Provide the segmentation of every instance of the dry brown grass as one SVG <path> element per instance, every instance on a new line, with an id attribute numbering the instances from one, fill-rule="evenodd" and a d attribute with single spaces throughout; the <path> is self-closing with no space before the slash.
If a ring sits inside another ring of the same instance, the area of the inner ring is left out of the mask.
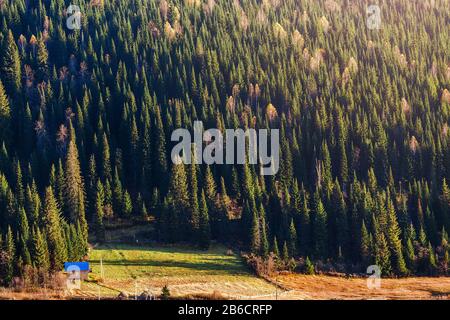
<path id="1" fill-rule="evenodd" d="M 373 299 L 406 300 L 445 299 L 450 299 L 450 277 L 418 277 L 395 279 L 381 279 L 381 288 L 377 289 L 368 289 L 367 284 L 367 279 L 361 278 L 351 278 L 324 276 L 312 276 L 296 274 L 291 274 L 287 275 L 281 275 L 272 279 L 286 288 L 292 290 L 280 296 L 281 299 L 304 299 L 327 300 L 333 299 L 344 300 L 358 299 L 359 300 Z"/>
<path id="2" fill-rule="evenodd" d="M 64 300 L 69 297 L 66 293 L 60 290 L 47 290 L 43 289 L 31 291 L 19 291 L 11 289 L 5 288 L 0 288 L 0 300 Z"/>

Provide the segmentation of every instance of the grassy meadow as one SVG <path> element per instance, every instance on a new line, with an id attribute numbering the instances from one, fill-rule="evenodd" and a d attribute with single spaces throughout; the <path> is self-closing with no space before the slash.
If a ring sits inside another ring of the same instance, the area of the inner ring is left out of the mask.
<path id="1" fill-rule="evenodd" d="M 226 298 L 247 298 L 274 294 L 276 290 L 274 286 L 262 279 L 257 278 L 237 255 L 228 253 L 225 247 L 218 245 L 213 246 L 207 251 L 194 250 L 178 246 L 133 246 L 118 244 L 97 246 L 90 253 L 91 272 L 90 281 L 84 283 L 80 294 L 92 297 L 98 295 L 102 297 L 116 297 L 121 291 L 132 295 L 147 291 L 153 294 L 160 294 L 163 287 L 167 285 L 172 296 L 203 296 L 214 295 Z"/>

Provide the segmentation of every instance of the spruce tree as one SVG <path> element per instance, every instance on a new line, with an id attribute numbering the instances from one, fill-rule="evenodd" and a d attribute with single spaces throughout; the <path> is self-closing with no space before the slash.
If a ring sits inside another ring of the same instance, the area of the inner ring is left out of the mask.
<path id="1" fill-rule="evenodd" d="M 289 228 L 289 248 L 290 256 L 295 256 L 297 252 L 297 232 L 293 221 L 292 219 Z"/>
<path id="2" fill-rule="evenodd" d="M 390 259 L 390 254 L 388 244 L 384 235 L 382 232 L 377 232 L 375 238 L 376 243 L 375 246 L 375 264 L 379 266 L 381 270 L 383 275 L 391 275 L 392 271 Z"/>
<path id="3" fill-rule="evenodd" d="M 199 199 L 198 186 L 197 178 L 198 170 L 197 166 L 195 163 L 195 157 L 190 165 L 189 180 L 189 188 L 190 206 L 191 214 L 190 221 L 192 230 L 197 230 L 199 227 L 199 204 L 198 197 Z"/>
<path id="4" fill-rule="evenodd" d="M 315 207 L 313 221 L 314 251 L 316 258 L 322 258 L 327 256 L 327 215 L 323 204 L 318 193 L 316 191 L 315 198 Z"/>
<path id="5" fill-rule="evenodd" d="M 117 216 L 122 215 L 123 191 L 122 184 L 119 175 L 117 167 L 116 166 L 114 173 L 114 178 L 112 194 L 112 202 L 114 214 Z"/>
<path id="6" fill-rule="evenodd" d="M 47 187 L 45 194 L 45 198 L 43 208 L 43 213 L 45 224 L 45 234 L 46 234 L 50 257 L 50 266 L 51 270 L 56 271 L 62 270 L 63 263 L 67 260 L 67 250 L 65 240 L 63 236 L 61 225 L 61 216 L 60 211 L 52 190 L 51 187 Z"/>
<path id="7" fill-rule="evenodd" d="M 289 252 L 286 240 L 283 244 L 283 246 L 282 257 L 283 261 L 287 262 L 289 258 Z"/>
<path id="8" fill-rule="evenodd" d="M 8 226 L 5 242 L 6 261 L 5 270 L 4 281 L 6 284 L 10 284 L 13 278 L 15 270 L 16 248 L 15 242 L 13 236 L 12 230 L 10 226 Z"/>
<path id="9" fill-rule="evenodd" d="M 127 190 L 125 190 L 122 198 L 123 199 L 122 206 L 122 210 L 121 210 L 123 217 L 128 218 L 130 218 L 133 211 L 133 206 L 132 202 L 131 197 Z"/>
<path id="10" fill-rule="evenodd" d="M 361 228 L 361 240 L 360 249 L 361 261 L 365 264 L 369 264 L 371 246 L 369 234 L 366 227 L 364 220 L 363 220 Z"/>
<path id="11" fill-rule="evenodd" d="M 64 189 L 65 201 L 68 211 L 68 215 L 70 218 L 72 223 L 77 223 L 79 222 L 82 229 L 82 235 L 87 241 L 88 233 L 88 227 L 85 214 L 85 194 L 83 178 L 80 166 L 77 147 L 74 141 L 70 141 L 69 144 L 65 167 L 65 174 Z"/>
<path id="12" fill-rule="evenodd" d="M 1 80 L 0 78 L 0 141 L 6 141 L 8 142 L 10 138 L 10 126 L 11 114 L 9 102 L 8 98 L 6 94 L 5 89 Z"/>
<path id="13" fill-rule="evenodd" d="M 105 230 L 103 221 L 105 196 L 103 186 L 100 180 L 98 180 L 97 183 L 96 189 L 95 212 L 95 221 L 94 219 L 96 234 L 97 241 L 102 242 L 105 240 Z"/>
<path id="14" fill-rule="evenodd" d="M 21 237 L 25 242 L 27 242 L 29 238 L 30 234 L 28 219 L 24 208 L 22 206 L 19 210 L 19 214 L 20 214 L 18 230 Z"/>
<path id="15" fill-rule="evenodd" d="M 275 235 L 273 240 L 272 247 L 272 251 L 276 257 L 280 257 L 280 253 L 278 243 L 276 236 Z"/>
<path id="16" fill-rule="evenodd" d="M 305 274 L 310 275 L 314 275 L 315 273 L 315 269 L 313 264 L 309 258 L 310 257 L 306 257 L 305 264 Z"/>
<path id="17" fill-rule="evenodd" d="M 208 249 L 210 244 L 210 238 L 211 234 L 209 220 L 208 210 L 205 193 L 202 189 L 200 201 L 199 224 L 199 237 L 198 235 L 199 246 L 204 249 Z"/>
<path id="18" fill-rule="evenodd" d="M 260 213 L 260 227 L 261 233 L 260 231 L 261 236 L 261 240 L 260 255 L 264 257 L 267 257 L 269 254 L 269 245 L 267 237 L 265 214 L 261 214 L 261 210 Z M 261 205 L 261 209 L 263 210 L 262 206 Z"/>
<path id="19" fill-rule="evenodd" d="M 9 95 L 15 96 L 20 92 L 22 75 L 21 72 L 21 63 L 18 48 L 12 32 L 9 30 L 6 41 L 6 45 L 4 49 L 2 62 L 1 67 L 4 76 L 3 80 Z"/>
<path id="20" fill-rule="evenodd" d="M 31 254 L 31 259 L 34 267 L 44 272 L 48 272 L 50 265 L 49 254 L 47 244 L 45 238 L 38 228 L 34 226 L 32 231 Z"/>
<path id="21" fill-rule="evenodd" d="M 253 211 L 252 216 L 251 240 L 251 252 L 255 254 L 259 254 L 261 245 L 261 238 L 260 225 L 258 215 L 256 210 L 251 210 Z"/>
<path id="22" fill-rule="evenodd" d="M 393 261 L 392 264 L 395 268 L 396 272 L 401 275 L 404 275 L 408 272 L 403 256 L 401 239 L 400 238 L 401 233 L 400 229 L 398 225 L 397 218 L 394 207 L 388 195 L 387 205 L 388 221 L 387 239 L 391 252 L 391 256 Z"/>

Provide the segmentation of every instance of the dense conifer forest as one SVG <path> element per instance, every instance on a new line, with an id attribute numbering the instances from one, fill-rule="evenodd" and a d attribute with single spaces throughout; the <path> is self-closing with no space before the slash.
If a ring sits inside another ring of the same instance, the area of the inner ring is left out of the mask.
<path id="1" fill-rule="evenodd" d="M 181 242 L 206 249 L 212 241 L 228 243 L 262 258 L 274 257 L 289 264 L 302 259 L 310 273 L 312 264 L 344 272 L 364 272 L 369 265 L 377 264 L 386 276 L 447 274 L 449 265 L 450 195 L 450 0 L 404 0 L 380 1 L 381 29 L 372 30 L 366 26 L 366 9 L 371 1 L 323 0 L 0 0 L 0 279 L 5 286 L 15 277 L 34 275 L 41 281 L 50 273 L 61 270 L 63 262 L 84 259 L 88 252 L 88 242 L 103 242 L 108 224 L 118 221 L 155 224 L 155 240 L 168 243 Z M 280 171 L 274 176 L 261 176 L 258 165 L 176 165 L 171 162 L 172 132 L 178 128 L 192 129 L 195 120 L 202 120 L 205 128 L 280 129 Z M 81 30 L 66 27 L 70 3 L 81 8 Z"/>

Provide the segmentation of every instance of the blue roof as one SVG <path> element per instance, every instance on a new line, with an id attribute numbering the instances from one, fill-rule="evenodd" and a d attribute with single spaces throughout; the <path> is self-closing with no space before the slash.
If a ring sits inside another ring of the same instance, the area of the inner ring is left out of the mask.
<path id="1" fill-rule="evenodd" d="M 70 271 L 76 270 L 78 267 L 80 271 L 88 271 L 90 270 L 89 266 L 89 262 L 65 262 L 64 265 L 64 270 L 68 272 L 70 268 Z"/>

